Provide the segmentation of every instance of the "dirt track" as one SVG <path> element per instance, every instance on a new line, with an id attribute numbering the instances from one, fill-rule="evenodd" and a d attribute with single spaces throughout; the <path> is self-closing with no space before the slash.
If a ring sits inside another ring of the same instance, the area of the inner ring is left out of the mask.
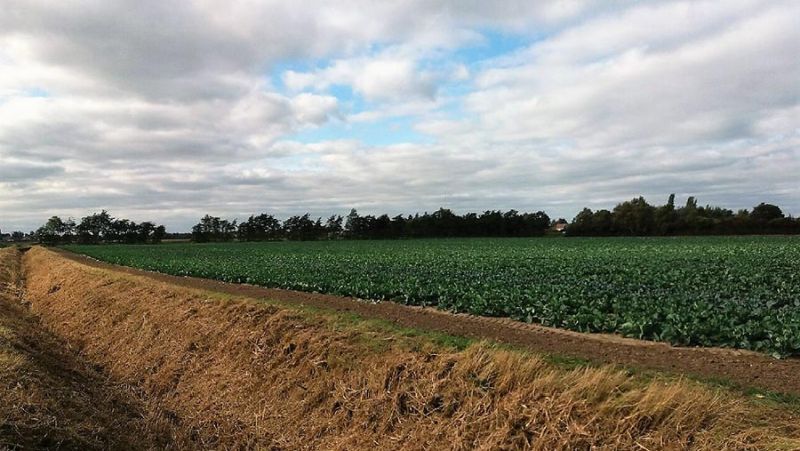
<path id="1" fill-rule="evenodd" d="M 800 358 L 779 360 L 753 352 L 714 348 L 679 348 L 660 343 L 642 341 L 601 334 L 584 334 L 528 324 L 501 318 L 490 318 L 448 313 L 429 308 L 412 307 L 388 302 L 375 303 L 363 302 L 355 299 L 322 294 L 273 289 L 248 285 L 230 284 L 213 280 L 167 275 L 113 265 L 64 251 L 58 251 L 65 257 L 82 264 L 141 276 L 186 287 L 195 288 L 260 299 L 267 299 L 353 313 L 364 317 L 384 319 L 404 327 L 410 327 L 456 335 L 490 340 L 522 347 L 538 352 L 584 359 L 597 363 L 610 363 L 642 369 L 655 370 L 688 375 L 708 379 L 721 379 L 746 387 L 754 387 L 800 396 Z"/>

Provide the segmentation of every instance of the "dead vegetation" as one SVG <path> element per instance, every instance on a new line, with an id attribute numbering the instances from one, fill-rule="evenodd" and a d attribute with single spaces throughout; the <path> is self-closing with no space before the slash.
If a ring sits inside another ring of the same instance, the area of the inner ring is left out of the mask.
<path id="1" fill-rule="evenodd" d="M 149 424 L 141 410 L 141 405 L 128 396 L 124 389 L 109 382 L 87 364 L 68 351 L 64 342 L 46 332 L 21 302 L 20 252 L 13 248 L 0 249 L 0 449 L 139 449 L 168 444 L 168 433 L 156 424 Z"/>
<path id="2" fill-rule="evenodd" d="M 147 416 L 169 422 L 174 448 L 364 449 L 800 449 L 800 422 L 790 410 L 690 381 L 649 380 L 608 367 L 565 369 L 528 354 L 478 344 L 461 350 L 367 326 L 342 327 L 340 315 L 312 312 L 157 283 L 135 276 L 85 266 L 36 247 L 25 255 L 27 297 L 43 323 L 116 381 L 126 384 L 142 398 Z"/>

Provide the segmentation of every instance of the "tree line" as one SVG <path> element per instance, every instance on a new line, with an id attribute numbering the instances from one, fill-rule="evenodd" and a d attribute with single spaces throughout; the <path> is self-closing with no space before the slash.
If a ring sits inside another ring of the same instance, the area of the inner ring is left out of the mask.
<path id="1" fill-rule="evenodd" d="M 545 212 L 521 213 L 515 210 L 503 211 L 491 210 L 480 213 L 457 214 L 443 207 L 432 213 L 409 215 L 360 215 L 354 208 L 347 216 L 333 215 L 324 220 L 307 214 L 293 216 L 283 221 L 267 213 L 252 215 L 243 222 L 206 215 L 192 228 L 191 233 L 167 233 L 163 225 L 113 218 L 106 210 L 84 217 L 77 223 L 71 218 L 64 220 L 55 215 L 38 229 L 29 233 L 16 231 L 10 234 L 0 234 L 0 241 L 37 241 L 45 244 L 94 243 L 158 243 L 167 238 L 188 239 L 197 242 L 296 240 L 381 239 L 456 237 L 524 237 L 541 236 L 549 229 L 562 231 L 567 236 L 659 236 L 682 235 L 785 234 L 800 234 L 800 219 L 788 216 L 776 205 L 761 203 L 750 210 L 743 209 L 736 211 L 716 206 L 699 206 L 695 197 L 689 197 L 683 206 L 677 207 L 673 193 L 664 205 L 651 205 L 642 196 L 620 203 L 611 210 L 603 209 L 595 211 L 585 207 L 569 224 L 563 218 L 552 222 Z"/>
<path id="2" fill-rule="evenodd" d="M 101 212 L 92 214 L 83 218 L 77 224 L 71 217 L 64 221 L 58 216 L 53 216 L 43 225 L 33 233 L 33 237 L 36 241 L 46 244 L 62 244 L 77 243 L 84 244 L 117 243 L 133 244 L 142 243 L 160 243 L 166 234 L 165 226 L 147 222 L 137 223 L 128 219 L 115 219 L 106 210 Z"/>
<path id="3" fill-rule="evenodd" d="M 699 206 L 695 197 L 689 197 L 683 207 L 675 207 L 675 195 L 671 194 L 664 205 L 659 206 L 651 205 L 642 196 L 620 203 L 611 211 L 604 209 L 594 211 L 585 207 L 566 228 L 566 236 L 658 236 L 681 235 L 734 235 L 757 234 L 800 234 L 800 219 L 785 216 L 781 209 L 776 205 L 761 203 L 750 210 L 743 209 L 736 211 L 716 206 Z"/>
<path id="4" fill-rule="evenodd" d="M 433 213 L 390 216 L 386 214 L 378 216 L 368 215 L 362 216 L 354 209 L 345 217 L 333 215 L 323 222 L 321 217 L 314 219 L 308 214 L 293 216 L 282 222 L 272 215 L 264 213 L 252 216 L 240 223 L 217 217 L 206 215 L 192 229 L 192 240 L 196 242 L 239 241 L 361 239 L 435 238 L 440 237 L 527 237 L 543 235 L 550 225 L 550 218 L 544 212 L 522 213 L 515 210 L 503 211 L 486 211 L 482 214 L 470 213 L 459 215 L 448 209 L 442 208 Z"/>

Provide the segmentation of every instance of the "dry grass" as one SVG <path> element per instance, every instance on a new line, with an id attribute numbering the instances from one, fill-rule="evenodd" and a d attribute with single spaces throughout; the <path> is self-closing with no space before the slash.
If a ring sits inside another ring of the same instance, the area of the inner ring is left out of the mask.
<path id="1" fill-rule="evenodd" d="M 139 405 L 126 396 L 125 391 L 103 379 L 88 365 L 68 352 L 64 343 L 46 332 L 21 302 L 19 263 L 19 251 L 12 248 L 0 249 L 0 449 L 122 449 L 154 447 L 168 443 L 167 428 L 147 423 Z"/>
<path id="2" fill-rule="evenodd" d="M 312 315 L 298 310 L 245 299 L 221 299 L 209 293 L 156 283 L 141 278 L 83 266 L 36 247 L 26 254 L 27 295 L 33 310 L 51 329 L 116 380 L 129 385 L 144 401 L 149 416 L 169 421 L 175 448 L 369 449 L 715 449 L 800 449 L 800 422 L 789 412 L 694 382 L 645 380 L 610 368 L 562 369 L 531 355 L 478 344 L 461 351 L 420 338 L 399 338 L 379 329 L 336 327 L 337 317 L 334 313 Z"/>

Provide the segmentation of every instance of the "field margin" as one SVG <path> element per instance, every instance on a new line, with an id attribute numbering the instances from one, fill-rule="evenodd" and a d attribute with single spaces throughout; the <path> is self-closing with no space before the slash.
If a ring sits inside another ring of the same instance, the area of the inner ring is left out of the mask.
<path id="1" fill-rule="evenodd" d="M 192 288 L 257 299 L 332 310 L 357 315 L 363 318 L 383 320 L 398 327 L 478 340 L 487 340 L 553 356 L 555 360 L 579 359 L 596 364 L 612 364 L 644 371 L 658 371 L 712 381 L 747 391 L 754 390 L 789 395 L 789 399 L 800 395 L 800 358 L 776 359 L 770 356 L 752 351 L 721 348 L 676 347 L 665 343 L 632 339 L 614 335 L 583 333 L 525 323 L 505 318 L 495 318 L 448 312 L 429 307 L 408 306 L 390 302 L 373 302 L 326 294 L 267 288 L 245 284 L 233 284 L 210 279 L 176 276 L 112 264 L 66 250 L 58 248 L 50 250 L 73 261 L 86 265 Z"/>

